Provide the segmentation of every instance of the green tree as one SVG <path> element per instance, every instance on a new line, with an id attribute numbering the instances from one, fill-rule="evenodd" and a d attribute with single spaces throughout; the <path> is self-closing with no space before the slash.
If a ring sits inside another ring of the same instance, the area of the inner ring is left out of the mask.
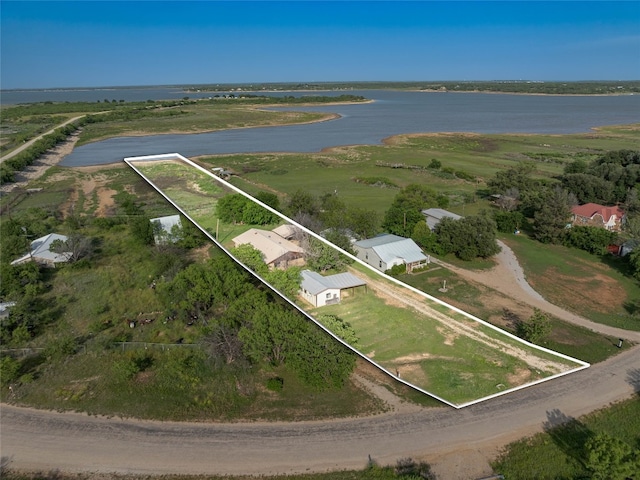
<path id="1" fill-rule="evenodd" d="M 247 198 L 240 194 L 228 194 L 218 200 L 216 207 L 216 214 L 221 221 L 230 224 L 236 224 L 242 222 L 245 209 L 250 202 Z"/>
<path id="2" fill-rule="evenodd" d="M 319 322 L 334 334 L 353 347 L 357 347 L 359 340 L 352 326 L 341 318 L 335 315 L 324 314 L 316 317 Z"/>
<path id="3" fill-rule="evenodd" d="M 352 262 L 351 260 L 331 246 L 313 237 L 308 237 L 307 244 L 304 248 L 306 261 L 309 268 L 317 271 L 324 272 L 328 270 L 340 270 Z"/>
<path id="4" fill-rule="evenodd" d="M 543 243 L 561 243 L 565 235 L 571 214 L 571 207 L 577 203 L 574 196 L 559 186 L 547 192 L 546 200 L 534 215 L 533 228 L 533 238 Z"/>
<path id="5" fill-rule="evenodd" d="M 254 247 L 250 244 L 243 244 L 230 249 L 231 254 L 241 262 L 259 275 L 264 276 L 268 271 L 268 267 L 265 262 L 262 252 Z"/>
<path id="6" fill-rule="evenodd" d="M 505 233 L 513 233 L 518 230 L 522 227 L 525 221 L 525 217 L 521 212 L 517 211 L 496 211 L 494 214 L 494 219 L 496 223 L 497 231 Z"/>
<path id="7" fill-rule="evenodd" d="M 591 478 L 595 480 L 624 480 L 632 478 L 640 472 L 640 456 L 636 450 L 634 455 L 630 446 L 621 440 L 606 433 L 600 433 L 595 435 L 587 441 L 585 445 L 586 455 L 586 466 L 593 474 Z"/>
<path id="8" fill-rule="evenodd" d="M 256 363 L 266 362 L 273 365 L 278 365 L 284 362 L 292 351 L 295 342 L 304 335 L 306 325 L 301 315 L 290 309 L 283 308 L 280 304 L 273 302 L 268 302 L 258 305 L 249 322 L 240 328 L 238 336 L 243 343 L 245 355 Z"/>
<path id="9" fill-rule="evenodd" d="M 490 218 L 483 215 L 465 217 L 457 220 L 447 217 L 443 218 L 436 226 L 434 231 L 437 237 L 440 250 L 444 253 L 452 253 L 462 260 L 471 260 L 477 257 L 487 258 L 494 255 L 500 251 L 496 238 L 495 222 Z"/>
<path id="10" fill-rule="evenodd" d="M 255 225 L 265 225 L 274 224 L 280 221 L 280 217 L 254 202 L 248 201 L 244 209 L 242 217 L 242 222 L 246 224 Z"/>
<path id="11" fill-rule="evenodd" d="M 574 226 L 568 230 L 564 239 L 564 245 L 581 249 L 590 253 L 598 255 L 604 255 L 607 251 L 607 246 L 615 242 L 618 236 L 616 232 L 609 231 L 603 228 L 587 226 Z"/>
<path id="12" fill-rule="evenodd" d="M 348 379 L 355 367 L 356 355 L 312 323 L 306 321 L 305 328 L 294 338 L 293 351 L 286 363 L 291 366 L 303 382 L 319 390 L 342 387 Z"/>
<path id="13" fill-rule="evenodd" d="M 312 194 L 304 190 L 299 189 L 289 197 L 286 207 L 286 212 L 288 212 L 288 216 L 292 218 L 304 214 L 308 215 L 312 217 L 317 217 L 319 210 L 318 201 Z"/>
<path id="14" fill-rule="evenodd" d="M 421 210 L 433 207 L 438 207 L 445 208 L 448 204 L 448 198 L 423 185 L 411 184 L 404 188 L 396 195 L 392 204 L 385 214 L 382 224 L 382 228 L 387 232 L 406 237 L 410 237 L 417 223 L 425 220 Z"/>
<path id="15" fill-rule="evenodd" d="M 154 242 L 154 228 L 149 217 L 144 215 L 134 217 L 129 220 L 129 226 L 132 237 L 140 243 L 144 245 L 152 245 Z"/>
<path id="16" fill-rule="evenodd" d="M 301 278 L 301 267 L 291 267 L 284 270 L 280 269 L 269 270 L 264 276 L 265 280 L 279 291 L 291 299 L 295 298 L 300 288 Z"/>
<path id="17" fill-rule="evenodd" d="M 511 189 L 516 189 L 520 192 L 524 192 L 530 190 L 535 187 L 536 181 L 531 177 L 535 170 L 535 164 L 531 162 L 521 162 L 515 166 L 507 169 L 498 171 L 493 178 L 488 180 L 487 185 L 492 193 L 498 194 L 502 194 Z"/>
<path id="18" fill-rule="evenodd" d="M 441 253 L 438 243 L 438 239 L 436 234 L 431 231 L 425 221 L 416 223 L 411 238 L 413 240 L 423 249 L 430 252 L 437 253 Z"/>
<path id="19" fill-rule="evenodd" d="M 532 343 L 539 343 L 547 337 L 551 332 L 551 323 L 546 314 L 539 309 L 535 308 L 532 316 L 527 320 L 518 322 L 516 326 L 516 334 L 522 338 Z"/>

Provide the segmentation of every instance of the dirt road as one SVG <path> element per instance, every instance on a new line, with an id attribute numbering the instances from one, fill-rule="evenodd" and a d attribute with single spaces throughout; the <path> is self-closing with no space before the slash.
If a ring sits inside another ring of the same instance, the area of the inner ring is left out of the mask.
<path id="1" fill-rule="evenodd" d="M 519 264 L 513 251 L 503 242 L 498 242 L 502 250 L 496 257 L 497 265 L 488 271 L 476 271 L 463 269 L 441 261 L 432 257 L 432 261 L 471 281 L 490 287 L 514 299 L 537 308 L 565 321 L 582 326 L 596 332 L 616 337 L 640 342 L 640 332 L 629 331 L 593 322 L 585 318 L 561 308 L 547 301 L 527 283 L 524 272 Z"/>
<path id="2" fill-rule="evenodd" d="M 587 370 L 459 411 L 447 408 L 425 409 L 408 413 L 394 413 L 365 418 L 301 423 L 199 424 L 112 419 L 69 413 L 47 412 L 2 405 L 1 416 L 2 438 L 1 455 L 11 457 L 13 468 L 83 472 L 217 474 L 255 474 L 304 472 L 364 467 L 369 457 L 382 464 L 393 464 L 397 459 L 408 456 L 433 462 L 436 470 L 446 474 L 443 478 L 477 478 L 491 472 L 486 462 L 452 462 L 451 453 L 459 460 L 466 455 L 481 458 L 492 457 L 502 445 L 521 437 L 541 430 L 546 423 L 554 425 L 570 417 L 576 417 L 640 391 L 640 345 Z"/>
<path id="3" fill-rule="evenodd" d="M 65 126 L 73 122 L 86 116 L 87 115 L 81 115 L 70 119 L 62 123 L 42 134 L 26 142 L 22 145 L 4 156 L 0 157 L 0 163 L 13 157 L 28 148 L 43 137 L 52 133 L 57 129 Z"/>

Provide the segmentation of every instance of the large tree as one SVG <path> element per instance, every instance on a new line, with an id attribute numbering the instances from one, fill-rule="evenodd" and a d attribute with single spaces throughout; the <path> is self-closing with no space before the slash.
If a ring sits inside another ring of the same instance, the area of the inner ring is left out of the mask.
<path id="1" fill-rule="evenodd" d="M 495 222 L 489 217 L 483 215 L 465 217 L 457 220 L 447 217 L 444 218 L 439 222 L 434 231 L 437 237 L 439 246 L 442 253 L 452 253 L 462 260 L 471 260 L 477 257 L 486 258 L 496 254 L 500 251 L 496 238 L 496 229 Z"/>
<path id="2" fill-rule="evenodd" d="M 410 237 L 414 230 L 416 224 L 421 221 L 425 221 L 424 217 L 421 212 L 422 210 L 433 207 L 440 207 L 445 208 L 448 204 L 448 198 L 423 185 L 411 184 L 401 190 L 396 196 L 392 204 L 385 214 L 382 227 L 386 231 L 398 235 L 406 237 Z"/>
<path id="3" fill-rule="evenodd" d="M 556 187 L 552 189 L 547 189 L 547 194 L 544 201 L 534 215 L 533 228 L 533 233 L 532 235 L 535 239 L 544 243 L 561 243 L 564 238 L 571 215 L 571 207 L 577 203 L 575 196 L 560 187 Z"/>

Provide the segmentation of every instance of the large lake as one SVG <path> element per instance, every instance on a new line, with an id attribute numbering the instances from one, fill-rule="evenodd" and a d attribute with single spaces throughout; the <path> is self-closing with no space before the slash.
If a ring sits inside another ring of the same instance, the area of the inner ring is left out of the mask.
<path id="1" fill-rule="evenodd" d="M 321 112 L 333 112 L 340 115 L 339 119 L 313 124 L 237 129 L 200 134 L 170 135 L 157 135 L 138 137 L 119 137 L 78 147 L 60 163 L 64 166 L 96 165 L 121 161 L 124 157 L 178 152 L 188 157 L 210 154 L 273 152 L 316 152 L 331 146 L 364 144 L 379 145 L 385 137 L 403 133 L 438 132 L 563 134 L 586 132 L 597 126 L 640 123 L 640 95 L 614 96 L 544 96 L 470 93 L 438 93 L 374 90 L 347 92 L 373 99 L 373 103 L 349 105 L 312 107 L 295 107 L 290 109 Z M 152 98 L 152 88 L 137 93 Z M 345 92 L 314 92 L 314 94 L 338 95 Z M 175 95 L 196 97 L 176 90 Z M 297 97 L 303 93 L 293 92 Z"/>

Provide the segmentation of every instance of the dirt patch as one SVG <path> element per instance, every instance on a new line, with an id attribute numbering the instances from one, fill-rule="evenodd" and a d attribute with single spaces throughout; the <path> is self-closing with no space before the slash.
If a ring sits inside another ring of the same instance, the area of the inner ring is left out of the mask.
<path id="1" fill-rule="evenodd" d="M 565 305 L 575 311 L 585 311 L 592 310 L 604 313 L 622 309 L 627 297 L 614 279 L 604 274 L 592 271 L 583 277 L 563 275 L 553 266 L 541 276 L 532 277 L 529 282 L 534 289 L 539 285 L 543 285 L 553 280 L 554 290 L 547 292 L 549 302 L 559 305 Z"/>

